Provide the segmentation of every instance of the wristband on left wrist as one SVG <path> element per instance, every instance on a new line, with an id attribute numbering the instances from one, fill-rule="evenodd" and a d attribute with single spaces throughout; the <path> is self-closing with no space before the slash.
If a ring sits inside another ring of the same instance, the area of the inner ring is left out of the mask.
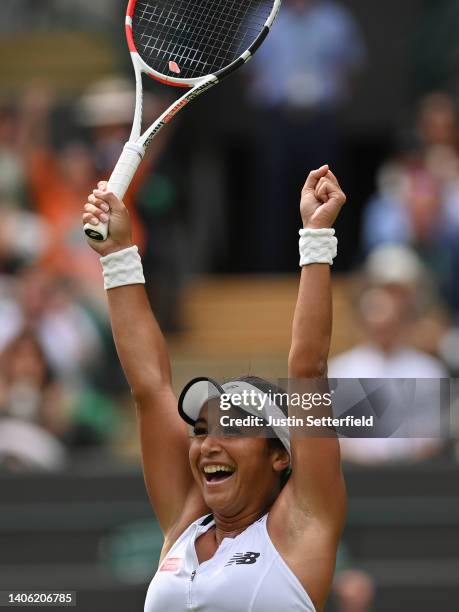
<path id="1" fill-rule="evenodd" d="M 323 263 L 333 265 L 333 260 L 337 254 L 337 241 L 334 228 L 323 228 L 319 229 L 305 228 L 299 231 L 300 238 L 299 243 L 300 261 L 299 266 L 303 266 L 315 263 Z"/>

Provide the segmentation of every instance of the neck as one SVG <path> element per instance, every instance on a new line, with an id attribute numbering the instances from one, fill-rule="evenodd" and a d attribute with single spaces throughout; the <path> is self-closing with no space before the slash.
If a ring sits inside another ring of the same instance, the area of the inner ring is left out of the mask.
<path id="1" fill-rule="evenodd" d="M 224 538 L 234 538 L 245 530 L 254 522 L 263 516 L 268 511 L 269 507 L 252 512 L 244 512 L 232 517 L 224 516 L 218 513 L 219 512 L 214 513 L 215 527 L 215 536 L 218 546 L 222 542 Z"/>

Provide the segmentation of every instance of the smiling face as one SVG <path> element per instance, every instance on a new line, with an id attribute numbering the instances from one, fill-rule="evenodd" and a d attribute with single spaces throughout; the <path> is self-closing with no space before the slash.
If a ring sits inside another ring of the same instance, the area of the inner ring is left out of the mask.
<path id="1" fill-rule="evenodd" d="M 263 427 L 243 428 L 220 427 L 211 425 L 215 419 L 208 420 L 214 408 L 212 400 L 205 404 L 195 425 L 189 452 L 190 464 L 193 475 L 201 490 L 205 502 L 214 513 L 226 516 L 234 516 L 241 513 L 262 511 L 272 504 L 280 491 L 280 474 L 289 465 L 289 457 L 285 450 L 272 447 L 266 437 L 266 431 Z M 248 415 L 235 407 L 224 413 L 230 418 L 240 418 Z"/>

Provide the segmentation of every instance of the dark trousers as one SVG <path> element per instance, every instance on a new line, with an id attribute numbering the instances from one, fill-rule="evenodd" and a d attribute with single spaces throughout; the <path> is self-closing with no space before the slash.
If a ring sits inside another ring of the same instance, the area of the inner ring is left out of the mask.
<path id="1" fill-rule="evenodd" d="M 304 112 L 290 112 L 282 110 L 259 110 L 257 114 L 256 169 L 256 196 L 252 209 L 254 213 L 250 257 L 255 272 L 294 272 L 298 265 L 298 230 L 302 227 L 299 207 L 301 190 L 310 170 L 317 168 L 326 163 L 338 174 L 340 140 L 335 117 L 332 113 L 323 112 L 311 114 Z"/>

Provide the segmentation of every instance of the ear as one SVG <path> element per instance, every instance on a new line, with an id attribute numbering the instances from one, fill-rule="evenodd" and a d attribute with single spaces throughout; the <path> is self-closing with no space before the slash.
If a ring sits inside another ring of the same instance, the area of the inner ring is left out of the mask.
<path id="1" fill-rule="evenodd" d="M 272 453 L 272 466 L 274 471 L 280 473 L 284 471 L 285 469 L 289 467 L 290 463 L 290 458 L 288 452 L 284 449 L 275 449 Z"/>

